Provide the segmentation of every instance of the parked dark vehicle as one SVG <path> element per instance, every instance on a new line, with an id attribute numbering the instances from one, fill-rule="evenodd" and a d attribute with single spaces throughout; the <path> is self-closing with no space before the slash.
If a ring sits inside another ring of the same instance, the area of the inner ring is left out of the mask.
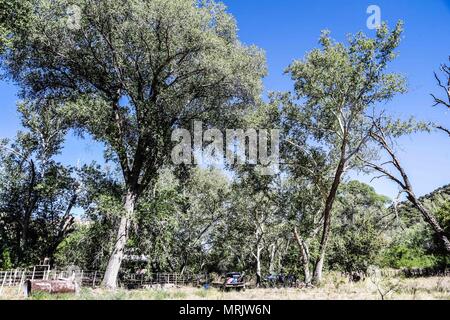
<path id="1" fill-rule="evenodd" d="M 296 287 L 297 280 L 296 276 L 292 275 L 276 274 L 271 274 L 267 276 L 266 276 L 262 284 L 263 287 L 267 288 Z"/>
<path id="2" fill-rule="evenodd" d="M 222 286 L 222 290 L 227 291 L 234 289 L 235 290 L 240 291 L 244 291 L 245 289 L 245 282 L 244 278 L 245 274 L 243 273 L 235 272 L 231 272 L 226 274 L 225 281 Z"/>

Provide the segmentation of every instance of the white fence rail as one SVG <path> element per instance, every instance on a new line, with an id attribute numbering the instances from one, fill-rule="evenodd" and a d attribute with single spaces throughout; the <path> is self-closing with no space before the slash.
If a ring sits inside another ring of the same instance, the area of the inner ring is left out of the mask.
<path id="1" fill-rule="evenodd" d="M 14 269 L 16 270 L 0 271 L 0 288 L 7 287 L 22 286 L 26 280 L 50 280 L 65 279 L 73 277 L 79 281 L 82 286 L 89 287 L 95 287 L 100 285 L 103 275 L 104 274 L 97 271 L 81 271 L 59 270 L 42 270 Z"/>

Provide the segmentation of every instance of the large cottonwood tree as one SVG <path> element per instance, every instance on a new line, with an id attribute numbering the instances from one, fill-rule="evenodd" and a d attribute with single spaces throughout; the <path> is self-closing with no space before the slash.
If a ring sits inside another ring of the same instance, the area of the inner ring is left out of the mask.
<path id="1" fill-rule="evenodd" d="M 18 29 L 12 49 L 7 50 L 3 60 L 6 71 L 22 89 L 22 94 L 31 99 L 43 96 L 60 100 L 64 103 L 66 115 L 75 127 L 107 145 L 108 153 L 120 166 L 126 190 L 123 198 L 124 210 L 113 251 L 105 273 L 104 286 L 115 288 L 135 207 L 139 197 L 156 178 L 158 169 L 169 160 L 172 146 L 171 137 L 172 130 L 181 126 L 188 127 L 194 118 L 207 124 L 222 123 L 231 112 L 244 109 L 260 95 L 261 79 L 265 72 L 264 55 L 256 48 L 243 46 L 237 38 L 235 21 L 222 4 L 211 1 L 179 0 L 104 0 L 98 1 L 88 0 L 70 1 L 32 0 L 34 9 L 26 32 Z M 67 17 L 68 7 L 80 15 Z"/>

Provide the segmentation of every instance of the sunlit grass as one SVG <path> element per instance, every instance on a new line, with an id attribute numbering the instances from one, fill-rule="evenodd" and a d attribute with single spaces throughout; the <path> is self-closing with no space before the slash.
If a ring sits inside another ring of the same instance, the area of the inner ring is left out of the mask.
<path id="1" fill-rule="evenodd" d="M 305 300 L 322 299 L 345 300 L 377 300 L 381 299 L 377 286 L 369 279 L 355 283 L 337 274 L 328 274 L 321 286 L 305 289 L 282 288 L 276 289 L 248 289 L 244 292 L 231 291 L 226 293 L 216 289 L 204 289 L 190 287 L 149 289 L 143 290 L 131 290 L 119 289 L 114 291 L 97 288 L 98 289 L 82 288 L 78 294 L 53 294 L 38 292 L 34 293 L 31 297 L 25 298 L 18 288 L 4 288 L 0 299 L 60 300 L 189 300 Z M 391 293 L 387 295 L 384 299 L 421 300 L 443 299 L 450 300 L 450 277 L 431 277 L 429 278 L 401 279 L 402 278 L 388 279 L 398 283 L 398 287 Z M 388 285 L 390 281 L 378 285 Z"/>

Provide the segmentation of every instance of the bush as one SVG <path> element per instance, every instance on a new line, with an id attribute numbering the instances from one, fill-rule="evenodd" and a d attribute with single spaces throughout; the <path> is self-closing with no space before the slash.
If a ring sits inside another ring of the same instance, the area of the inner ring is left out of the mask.
<path id="1" fill-rule="evenodd" d="M 8 249 L 4 249 L 0 258 L 0 269 L 4 270 L 8 270 L 13 268 L 13 265 L 11 259 L 10 253 Z"/>
<path id="2" fill-rule="evenodd" d="M 397 269 L 408 268 L 406 269 L 421 268 L 428 268 L 436 266 L 438 259 L 433 255 L 426 254 L 424 250 L 421 248 L 416 247 L 412 248 L 404 244 L 398 244 L 400 245 L 395 245 L 386 250 L 384 258 L 384 264 L 389 267 Z"/>
<path id="3" fill-rule="evenodd" d="M 360 271 L 365 272 L 369 266 L 375 264 L 379 257 L 379 253 L 384 245 L 384 242 L 375 228 L 369 222 L 365 222 L 349 228 L 341 228 L 339 234 L 335 236 L 331 244 L 330 249 L 329 263 L 330 269 L 338 270 L 348 272 Z"/>

